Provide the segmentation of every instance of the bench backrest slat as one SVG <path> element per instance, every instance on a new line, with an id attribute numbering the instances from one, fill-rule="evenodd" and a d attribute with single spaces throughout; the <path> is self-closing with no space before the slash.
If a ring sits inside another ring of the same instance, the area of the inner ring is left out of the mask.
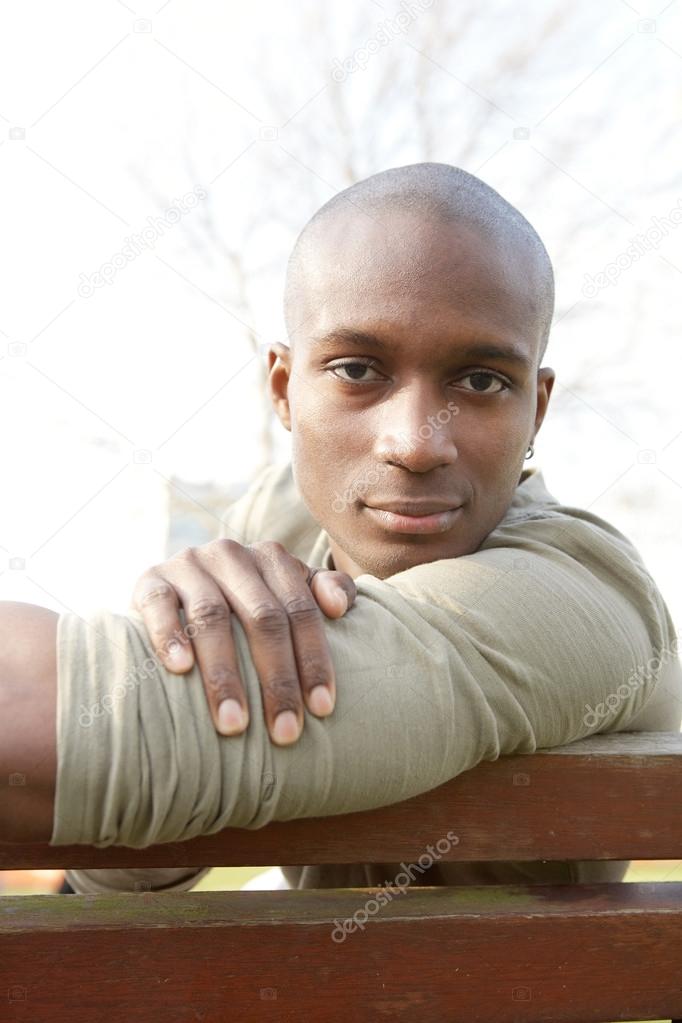
<path id="1" fill-rule="evenodd" d="M 677 859 L 682 857 L 682 733 L 615 733 L 528 755 L 503 756 L 494 762 L 485 762 L 432 791 L 399 804 L 342 816 L 274 823 L 260 830 L 232 829 L 184 843 L 170 843 L 145 849 L 0 845 L 0 869 L 54 867 L 122 867 L 305 864 L 415 861 L 430 843 L 452 831 L 458 838 L 442 856 L 443 860 Z"/>
<path id="2" fill-rule="evenodd" d="M 114 1021 L 264 1020 L 274 1023 L 310 1018 L 322 1023 L 409 1020 L 418 1023 L 596 1023 L 618 1019 L 682 1019 L 682 882 L 399 888 L 391 888 L 252 892 L 140 892 L 106 896 L 48 896 L 0 898 L 0 1019 L 62 1023 L 110 1023 Z M 0 867 L 117 867 L 417 861 L 426 848 L 451 831 L 458 837 L 442 859 L 489 860 L 682 858 L 682 733 L 620 733 L 595 737 L 557 749 L 483 763 L 436 790 L 392 807 L 339 817 L 274 824 L 257 831 L 231 829 L 207 838 L 146 849 L 0 845 Z"/>
<path id="3" fill-rule="evenodd" d="M 65 897 L 43 896 L 0 900 L 0 968 L 4 984 L 15 997 L 1 1018 L 69 1023 L 128 1020 L 252 1020 L 375 1023 L 380 1019 L 433 1023 L 604 1021 L 619 1019 L 676 1018 L 682 1015 L 682 883 L 560 886 L 415 889 L 398 896 L 361 928 L 343 930 L 340 924 L 368 904 L 368 891 L 257 892 Z"/>

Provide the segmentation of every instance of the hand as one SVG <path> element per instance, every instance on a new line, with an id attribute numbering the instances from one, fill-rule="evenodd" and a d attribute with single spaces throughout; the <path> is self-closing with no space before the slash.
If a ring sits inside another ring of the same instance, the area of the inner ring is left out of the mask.
<path id="1" fill-rule="evenodd" d="M 133 593 L 133 607 L 142 615 L 156 655 L 170 672 L 181 674 L 189 671 L 197 660 L 215 727 L 224 735 L 240 734 L 248 727 L 249 709 L 239 669 L 230 622 L 234 613 L 244 628 L 261 686 L 267 727 L 272 740 L 279 746 L 296 742 L 303 726 L 302 694 L 309 712 L 321 717 L 332 713 L 335 697 L 334 671 L 323 626 L 321 611 L 329 618 L 340 618 L 355 601 L 356 587 L 351 577 L 344 572 L 314 569 L 292 555 L 277 541 L 264 541 L 245 546 L 228 539 L 219 539 L 198 547 L 188 547 L 169 560 L 146 571 L 138 580 Z M 184 630 L 178 614 L 182 606 L 186 623 Z"/>

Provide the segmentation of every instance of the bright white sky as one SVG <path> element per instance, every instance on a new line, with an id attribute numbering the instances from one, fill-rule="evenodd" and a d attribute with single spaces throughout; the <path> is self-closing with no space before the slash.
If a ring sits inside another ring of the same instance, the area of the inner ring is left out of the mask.
<path id="1" fill-rule="evenodd" d="M 302 19 L 304 4 L 191 2 L 26 2 L 5 7 L 0 42 L 0 273 L 0 412 L 3 497 L 0 530 L 0 598 L 31 601 L 84 614 L 99 606 L 125 611 L 137 574 L 163 557 L 167 524 L 164 479 L 174 473 L 191 480 L 246 481 L 258 456 L 261 401 L 255 389 L 256 363 L 243 335 L 220 256 L 209 266 L 187 243 L 202 204 L 88 298 L 77 288 L 168 206 L 198 185 L 208 190 L 222 240 L 237 247 L 248 237 L 250 264 L 265 266 L 253 288 L 261 343 L 283 339 L 280 305 L 285 258 L 297 231 L 318 205 L 346 183 L 337 167 L 339 148 L 320 115 L 333 61 L 354 55 L 400 7 L 391 3 L 331 3 L 323 40 Z M 682 97 L 682 3 L 576 2 L 555 46 L 508 95 L 492 63 L 496 51 L 514 32 L 525 45 L 551 5 L 542 0 L 479 4 L 470 45 L 455 67 L 442 68 L 443 122 L 437 136 L 438 159 L 455 162 L 467 117 L 494 101 L 498 109 L 481 134 L 481 155 L 464 165 L 499 190 L 536 225 L 555 260 L 558 283 L 557 319 L 546 361 L 557 370 L 559 382 L 534 458 L 556 496 L 611 520 L 637 544 L 682 625 L 678 530 L 682 514 L 682 424 L 679 302 L 682 279 L 682 230 L 675 230 L 594 299 L 581 294 L 585 273 L 595 274 L 626 250 L 629 240 L 682 203 L 679 152 Z M 350 110 L 349 141 L 363 148 L 358 126 L 370 117 L 378 139 L 364 172 L 423 158 L 408 96 L 403 110 L 373 109 L 368 97 L 387 66 L 431 59 L 420 32 L 442 14 L 436 1 L 406 33 L 400 33 L 344 84 Z M 249 234 L 252 213 L 271 204 L 275 193 L 289 216 Z M 530 139 L 514 138 L 514 129 L 531 127 Z M 279 431 L 279 454 L 286 458 L 287 436 Z M 151 453 L 151 462 L 134 462 L 139 450 Z M 572 230 L 582 222 L 594 223 L 593 231 Z"/>

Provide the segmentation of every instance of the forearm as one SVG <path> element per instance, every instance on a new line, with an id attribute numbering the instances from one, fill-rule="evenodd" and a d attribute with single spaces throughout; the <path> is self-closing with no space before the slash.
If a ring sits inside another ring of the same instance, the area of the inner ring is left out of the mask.
<path id="1" fill-rule="evenodd" d="M 56 767 L 56 656 L 55 643 L 58 615 L 45 608 L 20 602 L 0 602 L 0 841 L 48 841 L 52 833 Z"/>
<path id="2" fill-rule="evenodd" d="M 339 621 L 327 625 L 340 688 L 336 712 L 326 721 L 307 714 L 303 737 L 293 748 L 278 748 L 271 743 L 264 722 L 258 681 L 243 630 L 235 624 L 235 637 L 253 714 L 245 736 L 227 739 L 215 734 L 197 669 L 182 677 L 171 675 L 156 661 L 140 618 L 100 612 L 90 625 L 72 614 L 59 618 L 53 611 L 27 604 L 0 603 L 0 765 L 4 785 L 0 813 L 0 840 L 143 845 L 217 831 L 226 826 L 258 827 L 274 819 L 339 813 L 390 803 L 436 785 L 455 770 L 444 768 L 452 697 L 445 671 L 435 670 L 435 652 L 423 650 L 424 673 L 443 677 L 439 698 L 415 673 L 414 656 L 405 680 L 398 637 L 406 630 L 389 615 L 380 639 L 374 633 L 375 619 L 363 622 L 367 608 L 359 608 L 351 631 Z"/>
<path id="3" fill-rule="evenodd" d="M 74 615 L 57 616 L 29 605 L 2 605 L 0 756 L 3 775 L 25 774 L 27 782 L 2 808 L 3 835 L 16 839 L 138 847 L 210 834 L 229 826 L 257 828 L 273 820 L 337 814 L 389 804 L 430 789 L 485 759 L 573 741 L 596 731 L 584 708 L 608 699 L 631 669 L 671 642 L 665 616 L 641 617 L 616 591 L 585 584 L 582 571 L 568 574 L 562 561 L 553 573 L 512 572 L 514 552 L 488 551 L 481 558 L 416 568 L 387 584 L 368 576 L 357 579 L 358 601 L 345 617 L 325 624 L 337 681 L 337 705 L 332 716 L 322 720 L 307 713 L 302 737 L 292 748 L 272 745 L 265 726 L 258 681 L 243 629 L 234 622 L 236 650 L 251 709 L 251 722 L 245 734 L 227 739 L 215 733 L 197 668 L 185 676 L 170 675 L 154 658 L 141 617 L 100 612 L 87 624 Z M 669 660 L 670 678 L 658 673 L 632 688 L 599 731 L 627 728 L 637 713 L 659 695 L 666 698 L 671 730 L 679 727 L 680 666 Z M 55 786 L 55 702 L 59 767 Z M 54 829 L 49 829 L 54 798 Z"/>
<path id="4" fill-rule="evenodd" d="M 98 613 L 87 628 L 73 615 L 60 620 L 60 762 L 53 843 L 123 844 L 138 847 L 211 833 L 230 826 L 257 828 L 273 820 L 341 813 L 383 805 L 434 787 L 463 767 L 470 744 L 462 744 L 459 757 L 454 755 L 454 697 L 446 665 L 437 651 L 425 649 L 404 670 L 401 643 L 415 646 L 406 626 L 386 611 L 383 628 L 376 635 L 376 614 L 367 616 L 368 606 L 353 608 L 354 626 L 342 619 L 326 624 L 338 682 L 337 708 L 329 719 L 318 719 L 307 713 L 303 736 L 293 748 L 272 745 L 264 721 L 258 681 L 243 631 L 235 623 L 235 640 L 252 713 L 249 727 L 244 736 L 225 738 L 215 733 L 197 669 L 180 678 L 150 659 L 150 642 L 138 616 Z M 494 722 L 478 702 L 476 747 L 495 756 L 497 751 Z M 82 665 L 93 665 L 85 689 Z M 146 660 L 148 677 L 139 677 Z"/>

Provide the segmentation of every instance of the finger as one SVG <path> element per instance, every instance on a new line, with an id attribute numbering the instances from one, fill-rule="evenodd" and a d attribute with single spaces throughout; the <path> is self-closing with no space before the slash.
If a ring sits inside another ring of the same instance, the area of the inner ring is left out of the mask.
<path id="1" fill-rule="evenodd" d="M 141 614 L 155 654 L 169 671 L 180 674 L 187 672 L 194 666 L 194 656 L 191 642 L 184 632 L 179 615 L 179 600 L 174 587 L 160 574 L 154 570 L 149 570 L 137 581 L 132 600 L 133 608 Z"/>
<path id="2" fill-rule="evenodd" d="M 219 586 L 204 569 L 193 551 L 184 558 L 177 559 L 170 578 L 185 611 L 186 631 L 191 633 L 196 659 L 214 726 L 223 735 L 241 734 L 249 724 L 248 703 L 240 673 L 231 625 L 231 609 Z"/>
<path id="3" fill-rule="evenodd" d="M 334 669 L 324 628 L 324 620 L 316 600 L 307 582 L 309 575 L 308 567 L 292 556 L 282 556 L 279 551 L 260 548 L 254 550 L 264 582 L 277 597 L 287 613 L 301 689 L 305 703 L 310 712 L 318 716 L 326 716 L 333 711 L 336 694 Z"/>
<path id="4" fill-rule="evenodd" d="M 321 610 L 330 618 L 337 618 L 343 616 L 356 600 L 356 587 L 352 578 L 344 572 L 325 570 L 317 570 L 310 583 L 310 588 Z"/>
<path id="5" fill-rule="evenodd" d="M 232 570 L 230 574 L 231 584 L 223 583 L 233 612 L 239 619 L 246 633 L 252 657 L 261 686 L 264 713 L 269 734 L 276 745 L 289 745 L 299 738 L 303 724 L 303 705 L 299 675 L 287 613 L 262 575 L 251 548 L 237 548 L 234 556 L 241 561 L 241 571 Z M 217 568 L 211 572 L 216 577 Z"/>

